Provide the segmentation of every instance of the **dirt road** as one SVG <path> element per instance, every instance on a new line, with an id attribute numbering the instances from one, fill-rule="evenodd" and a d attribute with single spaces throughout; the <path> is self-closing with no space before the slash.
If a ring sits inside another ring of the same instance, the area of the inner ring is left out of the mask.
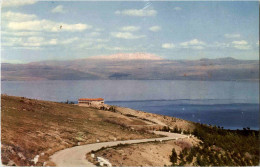
<path id="1" fill-rule="evenodd" d="M 162 135 L 165 135 L 166 137 L 147 139 L 130 140 L 122 141 L 116 141 L 97 143 L 91 144 L 73 147 L 56 152 L 55 154 L 51 156 L 51 161 L 55 163 L 57 167 L 58 166 L 96 166 L 90 162 L 86 159 L 85 155 L 93 150 L 97 150 L 103 147 L 107 147 L 114 146 L 120 144 L 128 144 L 141 143 L 153 141 L 157 140 L 161 141 L 168 140 L 174 140 L 188 137 L 187 135 L 183 135 L 181 134 L 164 132 L 158 131 L 154 131 L 154 133 Z"/>

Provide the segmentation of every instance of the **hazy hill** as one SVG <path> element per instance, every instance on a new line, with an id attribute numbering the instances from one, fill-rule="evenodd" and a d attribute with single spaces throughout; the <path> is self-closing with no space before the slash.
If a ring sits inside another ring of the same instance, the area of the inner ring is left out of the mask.
<path id="1" fill-rule="evenodd" d="M 259 80 L 259 62 L 256 60 L 239 60 L 231 58 L 208 59 L 192 60 L 167 60 L 151 54 L 137 53 L 135 54 L 118 54 L 105 57 L 104 56 L 100 56 L 83 59 L 62 61 L 48 61 L 34 62 L 26 64 L 2 64 L 2 80 L 28 80 L 37 79 L 60 80 L 76 80 L 99 79 L 125 79 L 148 80 L 152 79 L 159 80 L 232 80 Z"/>
<path id="2" fill-rule="evenodd" d="M 99 78 L 94 75 L 84 72 L 79 71 L 64 67 L 52 66 L 32 64 L 8 64 L 4 63 L 1 68 L 2 72 L 2 80 L 70 80 L 91 79 L 95 79 Z"/>

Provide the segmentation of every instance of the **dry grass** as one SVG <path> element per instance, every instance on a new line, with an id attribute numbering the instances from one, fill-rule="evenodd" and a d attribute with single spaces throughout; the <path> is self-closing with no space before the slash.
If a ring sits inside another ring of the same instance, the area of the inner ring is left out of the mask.
<path id="1" fill-rule="evenodd" d="M 110 141 L 116 138 L 119 140 L 136 139 L 156 137 L 155 135 L 141 131 L 131 130 L 130 128 L 119 125 L 122 120 L 125 125 L 132 124 L 145 124 L 145 122 L 116 113 L 89 108 L 81 107 L 74 105 L 51 102 L 29 99 L 21 97 L 14 97 L 5 95 L 1 95 L 1 113 L 2 111 L 1 124 L 2 160 L 3 164 L 7 164 L 13 161 L 13 164 L 25 166 L 35 164 L 31 161 L 36 155 L 40 155 L 39 161 L 36 165 L 43 165 L 44 162 L 47 162 L 50 155 L 59 150 L 81 144 L 94 143 L 97 139 L 101 141 Z M 105 121 L 103 120 L 113 120 L 114 122 Z"/>

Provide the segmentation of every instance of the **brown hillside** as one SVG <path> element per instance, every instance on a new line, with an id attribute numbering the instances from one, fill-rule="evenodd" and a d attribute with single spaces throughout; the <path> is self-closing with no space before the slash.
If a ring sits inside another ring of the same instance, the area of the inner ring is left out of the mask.
<path id="1" fill-rule="evenodd" d="M 14 97 L 5 95 L 1 95 L 1 108 L 2 114 L 1 121 L 2 163 L 12 165 L 34 165 L 33 159 L 37 155 L 39 155 L 39 160 L 36 165 L 42 166 L 44 162 L 51 165 L 51 162 L 48 162 L 48 157 L 58 150 L 78 145 L 90 143 L 95 143 L 98 139 L 100 142 L 105 141 L 111 141 L 115 139 L 120 140 L 135 139 L 155 137 L 155 135 L 142 131 L 137 131 L 122 125 L 120 122 L 124 122 L 124 125 L 146 125 L 145 121 L 140 120 L 109 111 L 105 111 L 96 109 L 81 107 L 75 105 L 36 100 L 19 97 Z"/>

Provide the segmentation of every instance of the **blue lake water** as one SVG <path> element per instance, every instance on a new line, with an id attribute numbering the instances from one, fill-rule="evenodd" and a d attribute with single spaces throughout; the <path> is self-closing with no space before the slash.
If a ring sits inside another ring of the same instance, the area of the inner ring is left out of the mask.
<path id="1" fill-rule="evenodd" d="M 201 123 L 215 125 L 229 129 L 241 129 L 244 127 L 249 127 L 256 130 L 259 129 L 259 104 L 238 103 L 226 104 L 222 104 L 217 100 L 177 100 L 175 101 L 127 101 L 123 102 L 115 101 L 108 102 L 108 104 L 120 106 L 127 107 L 148 112 L 153 113 L 170 116 Z M 209 101 L 210 104 L 205 104 Z"/>
<path id="2" fill-rule="evenodd" d="M 75 101 L 79 98 L 94 98 L 101 97 L 105 99 L 106 103 L 116 105 L 127 107 L 148 112 L 177 117 L 188 120 L 198 122 L 221 126 L 228 129 L 241 129 L 244 127 L 249 127 L 252 129 L 259 129 L 259 82 L 215 81 L 182 81 L 160 80 L 88 80 L 86 81 L 1 81 L 1 93 L 5 93 L 9 95 L 21 96 L 43 100 L 56 101 Z"/>

